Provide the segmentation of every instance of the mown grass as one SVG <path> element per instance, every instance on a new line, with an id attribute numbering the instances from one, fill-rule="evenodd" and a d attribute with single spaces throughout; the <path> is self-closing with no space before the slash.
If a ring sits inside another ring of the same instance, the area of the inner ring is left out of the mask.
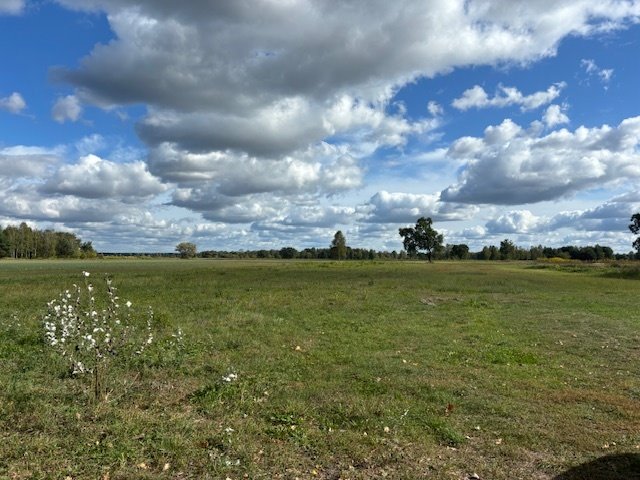
<path id="1" fill-rule="evenodd" d="M 336 262 L 173 260 L 98 260 L 94 261 L 0 262 L 0 474 L 0 478 L 353 478 L 463 478 L 474 472 L 482 478 L 552 478 L 570 468 L 609 454 L 640 455 L 640 314 L 636 303 L 640 283 L 596 270 L 531 269 L 525 264 L 469 262 L 427 264 L 415 262 Z M 110 272 L 122 296 L 141 308 L 152 304 L 161 338 L 181 327 L 185 334 L 186 350 L 157 349 L 114 365 L 108 378 L 109 400 L 96 404 L 90 401 L 90 384 L 66 374 L 65 365 L 44 343 L 40 322 L 48 301 L 77 280 L 82 270 L 92 271 L 92 279 Z M 239 376 L 233 383 L 222 379 L 232 371 Z"/>

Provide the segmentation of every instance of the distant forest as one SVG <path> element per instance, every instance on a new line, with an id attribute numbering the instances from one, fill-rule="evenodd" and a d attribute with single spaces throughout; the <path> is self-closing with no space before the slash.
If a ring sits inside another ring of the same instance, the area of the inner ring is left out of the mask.
<path id="1" fill-rule="evenodd" d="M 20 259 L 67 258 L 92 258 L 98 256 L 91 242 L 84 242 L 73 233 L 65 232 L 58 232 L 51 230 L 39 230 L 29 227 L 26 223 L 22 223 L 19 227 L 9 226 L 3 229 L 0 226 L 0 258 L 5 257 Z"/>
<path id="2" fill-rule="evenodd" d="M 593 246 L 566 246 L 555 248 L 539 246 L 528 248 L 521 248 L 515 245 L 509 240 L 504 240 L 497 246 L 487 246 L 477 252 L 471 252 L 466 244 L 447 245 L 435 252 L 434 259 L 439 260 L 534 260 L 544 258 L 556 258 L 589 261 L 632 259 L 636 256 L 633 251 L 628 254 L 615 254 L 610 247 L 597 245 Z M 203 258 L 259 258 L 290 259 L 337 259 L 332 248 L 309 248 L 298 250 L 292 247 L 285 247 L 277 250 L 233 251 L 214 251 L 210 250 L 199 252 L 197 256 Z M 411 258 L 404 250 L 396 251 L 377 251 L 372 249 L 354 248 L 347 246 L 345 260 L 407 259 Z M 427 259 L 426 254 L 420 253 L 412 258 Z"/>

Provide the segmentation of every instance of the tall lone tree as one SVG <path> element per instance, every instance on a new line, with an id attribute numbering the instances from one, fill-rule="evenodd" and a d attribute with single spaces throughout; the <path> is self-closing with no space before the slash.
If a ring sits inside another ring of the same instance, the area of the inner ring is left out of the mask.
<path id="1" fill-rule="evenodd" d="M 403 244 L 404 248 L 411 257 L 415 256 L 418 252 L 422 250 L 426 251 L 427 257 L 429 262 L 433 262 L 433 254 L 442 249 L 443 235 L 432 228 L 432 219 L 429 217 L 420 217 L 414 227 L 400 228 L 399 231 L 400 236 L 403 237 Z"/>
<path id="2" fill-rule="evenodd" d="M 346 258 L 347 249 L 346 242 L 346 238 L 340 230 L 335 233 L 335 234 L 333 239 L 331 243 L 330 254 L 331 258 L 334 259 L 341 260 Z"/>
<path id="3" fill-rule="evenodd" d="M 191 258 L 195 257 L 197 252 L 196 245 L 190 242 L 181 242 L 176 246 L 175 251 L 179 253 L 181 258 Z"/>
<path id="4" fill-rule="evenodd" d="M 629 226 L 630 231 L 634 234 L 640 234 L 640 213 L 635 213 L 631 218 L 631 222 L 632 222 Z M 638 253 L 638 256 L 640 256 L 640 236 L 638 236 L 632 244 Z"/>

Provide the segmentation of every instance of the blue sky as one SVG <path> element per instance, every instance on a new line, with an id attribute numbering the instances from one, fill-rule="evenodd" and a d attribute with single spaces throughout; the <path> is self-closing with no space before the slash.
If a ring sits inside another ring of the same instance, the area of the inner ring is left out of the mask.
<path id="1" fill-rule="evenodd" d="M 35 227 L 73 231 L 103 251 L 171 251 L 179 241 L 194 241 L 201 250 L 327 246 L 339 228 L 353 247 L 400 250 L 399 228 L 429 215 L 448 243 L 468 243 L 474 251 L 507 238 L 522 246 L 607 244 L 620 252 L 630 251 L 633 238 L 627 228 L 631 214 L 640 211 L 640 61 L 640 1 L 401 1 L 395 2 L 350 0 L 336 4 L 313 0 L 233 2 L 138 0 L 0 0 L 0 226 L 25 221 Z"/>

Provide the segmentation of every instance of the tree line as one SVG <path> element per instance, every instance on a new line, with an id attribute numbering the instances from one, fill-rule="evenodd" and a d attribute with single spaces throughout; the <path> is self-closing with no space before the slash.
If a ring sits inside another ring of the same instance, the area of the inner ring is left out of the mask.
<path id="1" fill-rule="evenodd" d="M 591 246 L 563 246 L 558 248 L 546 247 L 541 245 L 524 248 L 518 246 L 508 239 L 501 241 L 499 246 L 489 245 L 476 252 L 471 252 L 467 244 L 451 244 L 443 245 L 443 235 L 434 230 L 431 218 L 420 217 L 414 227 L 399 228 L 399 234 L 403 240 L 404 250 L 388 252 L 349 247 L 346 243 L 346 238 L 340 230 L 336 232 L 329 248 L 309 248 L 299 251 L 293 247 L 284 247 L 278 250 L 263 250 L 234 252 L 208 250 L 196 255 L 196 246 L 192 243 L 181 243 L 176 248 L 182 258 L 189 258 L 199 256 L 205 258 L 252 258 L 361 260 L 421 258 L 430 262 L 435 259 L 458 260 L 535 260 L 543 258 L 558 258 L 570 260 L 592 261 L 640 258 L 640 236 L 632 244 L 637 251 L 626 254 L 615 254 L 612 248 L 598 244 Z M 640 233 L 640 213 L 632 215 L 629 228 L 634 235 Z"/>
<path id="2" fill-rule="evenodd" d="M 65 258 L 91 258 L 97 255 L 90 241 L 84 242 L 73 233 L 50 230 L 40 230 L 32 228 L 23 222 L 18 227 L 14 226 L 0 227 L 0 258 L 5 257 L 20 259 Z"/>
<path id="3" fill-rule="evenodd" d="M 346 260 L 370 260 L 386 258 L 399 258 L 399 252 L 393 252 L 377 251 L 373 249 L 359 248 L 354 248 L 347 246 L 342 251 L 332 250 L 332 247 L 326 248 L 306 248 L 299 250 L 290 246 L 277 249 L 244 250 L 238 251 L 212 250 L 207 250 L 197 253 L 197 256 L 203 258 L 220 258 L 229 259 L 233 258 L 260 259 L 323 259 Z"/>
<path id="4" fill-rule="evenodd" d="M 590 261 L 633 258 L 634 253 L 626 254 L 614 254 L 610 247 L 597 245 L 591 246 L 565 246 L 558 248 L 545 247 L 541 245 L 528 248 L 523 248 L 513 245 L 510 240 L 505 240 L 498 246 L 490 245 L 477 252 L 472 252 L 466 244 L 447 244 L 440 249 L 432 253 L 432 260 L 534 260 L 542 258 L 558 258 Z M 300 250 L 293 247 L 284 247 L 280 249 L 230 251 L 208 250 L 197 253 L 194 257 L 206 258 L 285 259 L 313 259 L 358 260 L 395 259 L 421 259 L 428 260 L 428 254 L 418 252 L 412 255 L 405 250 L 384 251 L 346 246 L 343 257 L 339 258 L 331 253 L 331 248 L 307 248 Z"/>
<path id="5" fill-rule="evenodd" d="M 499 246 L 490 245 L 477 252 L 471 252 L 467 244 L 447 244 L 432 252 L 432 260 L 534 260 L 544 258 L 561 258 L 566 259 L 592 261 L 630 258 L 628 254 L 615 254 L 610 247 L 597 245 L 591 246 L 565 246 L 558 248 L 544 247 L 540 245 L 527 248 L 518 247 L 506 238 Z M 345 245 L 344 250 L 339 250 L 332 246 L 328 248 L 307 248 L 299 250 L 290 246 L 277 249 L 247 250 L 237 251 L 215 250 L 207 250 L 188 256 L 180 255 L 184 258 L 196 257 L 205 258 L 236 259 L 321 259 L 344 260 L 389 260 L 418 259 L 428 260 L 428 254 L 416 251 L 412 254 L 405 250 L 381 251 L 363 248 L 355 248 Z"/>

